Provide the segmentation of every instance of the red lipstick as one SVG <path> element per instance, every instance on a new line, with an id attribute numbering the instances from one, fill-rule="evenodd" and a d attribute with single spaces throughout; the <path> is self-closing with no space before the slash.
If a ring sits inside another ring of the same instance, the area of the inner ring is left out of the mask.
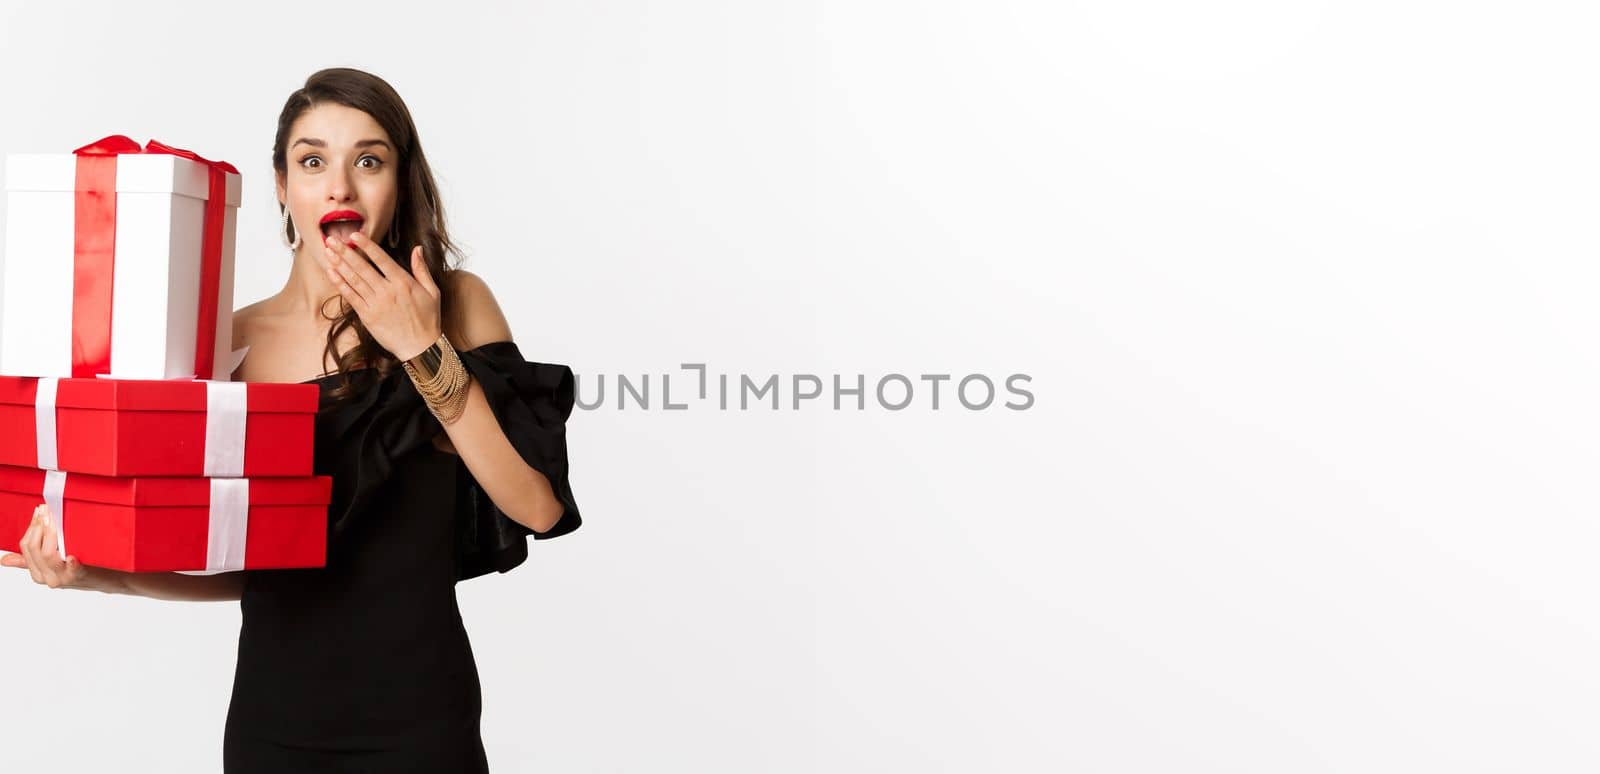
<path id="1" fill-rule="evenodd" d="M 335 210 L 324 215 L 321 219 L 319 224 L 326 224 L 333 221 L 342 220 L 347 220 L 364 221 L 363 216 L 355 211 L 347 210 Z"/>

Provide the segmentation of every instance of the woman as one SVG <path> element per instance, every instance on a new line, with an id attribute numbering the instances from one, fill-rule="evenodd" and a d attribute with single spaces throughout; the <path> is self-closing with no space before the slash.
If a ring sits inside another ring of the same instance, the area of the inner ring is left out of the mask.
<path id="1" fill-rule="evenodd" d="M 120 572 L 59 559 L 43 505 L 5 566 L 24 567 L 42 584 L 179 600 L 241 600 L 240 650 L 224 740 L 225 772 L 387 771 L 471 772 L 488 770 L 479 733 L 480 684 L 453 590 L 456 581 L 514 567 L 527 557 L 526 535 L 547 539 L 573 531 L 581 522 L 568 480 L 564 425 L 574 403 L 573 378 L 568 367 L 524 361 L 491 292 L 478 277 L 445 264 L 452 253 L 436 188 L 408 109 L 387 82 L 358 70 L 335 68 L 314 73 L 288 100 L 280 116 L 273 151 L 277 193 L 292 261 L 289 279 L 279 293 L 234 313 L 235 349 L 250 347 L 235 381 L 316 383 L 323 392 L 316 423 L 315 472 L 334 476 L 326 568 L 198 574 Z"/>

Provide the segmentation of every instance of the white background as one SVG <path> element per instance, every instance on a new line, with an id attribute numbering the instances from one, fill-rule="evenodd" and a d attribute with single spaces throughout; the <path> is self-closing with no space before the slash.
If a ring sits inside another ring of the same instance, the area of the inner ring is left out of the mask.
<path id="1" fill-rule="evenodd" d="M 483 736 L 496 772 L 1241 772 L 1592 771 L 1600 766 L 1600 611 L 1594 600 L 1597 491 L 1594 214 L 1600 206 L 1597 18 L 1581 3 L 727 2 L 526 4 L 173 6 L 0 4 L 0 152 L 64 151 L 112 132 L 191 148 L 242 168 L 238 304 L 276 292 L 286 277 L 268 166 L 275 118 L 286 96 L 320 66 L 355 65 L 389 79 L 411 107 L 471 268 L 490 281 L 530 359 L 572 365 L 587 399 L 604 373 L 612 403 L 571 419 L 572 482 L 587 523 L 575 534 L 536 545 L 525 567 L 457 589 L 486 687 Z M 14 569 L 0 577 L 0 741 L 7 770 L 217 771 L 239 624 L 236 603 L 187 604 L 46 589 Z M 715 374 L 794 375 L 1030 374 L 1033 408 L 971 411 L 920 392 L 907 410 L 832 411 L 829 399 L 779 411 L 616 409 L 615 376 L 671 373 L 701 361 Z"/>

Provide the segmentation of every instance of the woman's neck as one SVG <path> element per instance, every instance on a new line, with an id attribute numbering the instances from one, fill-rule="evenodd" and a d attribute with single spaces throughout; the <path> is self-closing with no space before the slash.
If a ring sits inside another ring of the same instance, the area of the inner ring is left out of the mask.
<path id="1" fill-rule="evenodd" d="M 311 251 L 322 249 L 320 243 L 302 243 L 301 247 L 294 253 L 293 262 L 289 276 L 284 287 L 279 294 L 287 314 L 321 323 L 326 323 L 325 309 L 337 309 L 338 305 L 328 300 L 339 296 L 339 290 L 329 279 L 318 259 Z"/>

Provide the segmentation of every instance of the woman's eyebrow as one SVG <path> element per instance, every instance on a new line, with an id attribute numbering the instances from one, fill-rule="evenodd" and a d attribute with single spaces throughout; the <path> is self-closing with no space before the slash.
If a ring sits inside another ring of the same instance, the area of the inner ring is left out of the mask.
<path id="1" fill-rule="evenodd" d="M 294 141 L 291 145 L 291 149 L 303 143 L 309 145 L 320 148 L 325 148 L 327 144 L 322 139 L 302 137 Z M 354 147 L 359 148 L 377 145 L 380 145 L 387 149 L 393 150 L 388 143 L 381 139 L 366 139 L 354 142 Z"/>

